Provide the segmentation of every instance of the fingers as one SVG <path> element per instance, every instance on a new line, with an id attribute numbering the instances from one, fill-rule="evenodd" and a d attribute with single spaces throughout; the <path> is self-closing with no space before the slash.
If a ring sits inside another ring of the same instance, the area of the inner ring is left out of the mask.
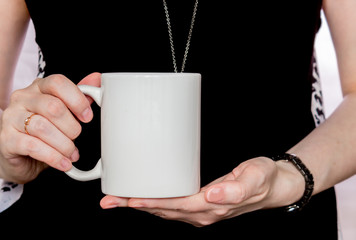
<path id="1" fill-rule="evenodd" d="M 12 137 L 8 140 L 6 145 L 2 147 L 7 156 L 11 157 L 11 155 L 15 156 L 20 155 L 24 156 L 28 156 L 32 158 L 45 163 L 52 167 L 62 171 L 66 171 L 70 169 L 72 165 L 71 160 L 60 153 L 55 149 L 50 146 L 39 139 L 20 132 L 15 132 L 11 134 Z"/>
<path id="2" fill-rule="evenodd" d="M 206 208 L 205 206 L 207 203 L 202 196 L 204 195 L 203 193 L 199 193 L 194 195 L 186 197 L 177 198 L 157 199 L 137 199 L 133 198 L 128 201 L 128 205 L 129 207 L 138 208 L 148 208 L 169 209 L 183 211 L 190 211 L 197 212 L 201 210 Z"/>
<path id="3" fill-rule="evenodd" d="M 11 97 L 11 105 L 33 113 L 37 113 L 47 119 L 52 123 L 70 139 L 75 139 L 81 131 L 81 126 L 73 114 L 80 120 L 84 122 L 89 122 L 93 116 L 89 101 L 87 99 L 77 86 L 68 79 L 61 75 L 52 75 L 46 78 L 35 80 L 32 85 L 25 89 L 19 90 L 14 92 Z"/>
<path id="4" fill-rule="evenodd" d="M 30 86 L 25 89 L 15 91 L 12 95 L 9 107 L 3 112 L 2 117 L 1 143 L 7 143 L 2 145 L 1 154 L 11 159 L 23 156 L 25 160 L 27 155 L 34 159 L 44 162 L 53 167 L 63 171 L 68 171 L 71 167 L 71 162 L 78 160 L 79 156 L 78 150 L 72 141 L 81 133 L 81 126 L 77 119 L 85 122 L 89 122 L 93 116 L 89 101 L 76 85 L 62 75 L 51 75 L 49 77 L 35 80 Z M 82 80 L 88 82 L 88 84 L 100 85 L 100 74 L 95 73 Z M 24 130 L 25 119 L 29 120 Z"/>
<path id="5" fill-rule="evenodd" d="M 175 220 L 188 223 L 198 227 L 209 225 L 224 218 L 229 216 L 229 209 L 216 204 L 209 203 L 204 200 L 204 192 L 197 193 L 199 194 L 186 197 L 163 199 L 132 199 L 109 196 L 105 196 L 100 203 L 101 207 L 105 209 L 117 207 L 130 207 L 135 208 L 138 210 L 144 211 L 162 218 L 169 220 Z"/>
<path id="6" fill-rule="evenodd" d="M 83 121 L 90 121 L 93 115 L 88 101 L 81 91 L 68 79 L 61 75 L 52 75 L 44 79 L 37 79 L 31 86 L 26 89 L 17 91 L 12 95 L 11 107 L 16 110 L 10 110 L 12 116 L 17 116 L 17 119 L 11 119 L 12 122 L 15 122 L 14 128 L 23 133 L 24 120 L 32 113 L 38 114 L 33 117 L 31 123 L 27 127 L 27 131 L 33 136 L 39 138 L 44 142 L 47 143 L 67 157 L 71 157 L 75 153 L 76 149 L 72 141 L 77 138 L 81 131 L 81 125 L 73 115 L 72 112 Z M 100 74 L 92 74 L 83 80 L 88 79 L 92 82 L 99 79 L 100 81 Z"/>
<path id="7" fill-rule="evenodd" d="M 90 105 L 87 99 L 77 87 L 74 83 L 62 75 L 52 75 L 44 79 L 38 79 L 37 84 L 39 91 L 43 94 L 47 94 L 56 97 L 49 101 L 48 115 L 44 116 L 51 118 L 56 118 L 60 116 L 63 105 L 58 101 L 59 100 L 79 119 L 84 122 L 88 122 L 92 119 L 93 115 Z M 54 99 L 59 99 L 57 100 L 52 100 Z"/>
<path id="8" fill-rule="evenodd" d="M 72 140 L 68 138 L 51 123 L 46 119 L 39 115 L 33 115 L 32 114 L 20 109 L 7 109 L 3 114 L 4 127 L 1 132 L 2 142 L 6 142 L 6 144 L 1 144 L 1 151 L 4 156 L 10 159 L 19 156 L 27 156 L 47 164 L 61 171 L 68 171 L 71 167 L 71 162 L 77 161 L 79 158 L 79 153 Z M 26 127 L 28 134 L 26 133 L 24 128 L 25 124 L 25 119 L 30 116 L 31 116 Z"/>
<path id="9" fill-rule="evenodd" d="M 105 208 L 121 207 L 144 208 L 153 208 L 166 209 L 183 210 L 187 209 L 188 205 L 185 203 L 189 203 L 189 207 L 191 209 L 195 208 L 191 204 L 193 198 L 199 199 L 199 197 L 176 198 L 158 199 L 148 199 L 128 198 L 124 198 L 113 196 L 107 195 L 101 200 L 100 204 L 102 208 L 107 209 Z M 200 203 L 195 205 L 201 205 Z"/>
<path id="10" fill-rule="evenodd" d="M 33 137 L 39 138 L 41 141 L 46 143 L 53 148 L 72 161 L 77 161 L 79 158 L 79 154 L 78 150 L 72 140 L 65 135 L 65 134 L 58 130 L 59 129 L 45 118 L 38 114 L 34 114 L 36 115 L 31 115 L 31 117 L 26 128 L 28 134 Z M 20 122 L 16 123 L 14 127 L 20 132 L 23 132 L 24 129 L 19 129 L 16 127 L 21 126 L 21 118 L 17 120 Z M 30 113 L 23 113 L 24 116 Z M 22 116 L 19 113 L 18 116 Z"/>
<path id="11" fill-rule="evenodd" d="M 50 95 L 38 94 L 33 94 L 31 98 L 27 98 L 23 99 L 26 108 L 23 111 L 36 113 L 42 116 L 54 125 L 65 135 L 69 138 L 73 140 L 80 134 L 81 130 L 81 126 L 79 122 L 75 118 L 65 105 L 60 99 Z"/>
<path id="12" fill-rule="evenodd" d="M 199 212 L 204 211 L 207 209 L 212 208 L 212 204 L 206 202 L 204 198 L 204 194 L 205 193 L 201 192 L 192 196 L 175 198 L 153 199 L 129 198 L 124 198 L 112 196 L 106 196 L 102 199 L 100 203 L 101 207 L 105 209 L 117 207 L 130 207 L 144 210 L 148 212 L 155 211 L 158 209 L 171 210 L 181 212 Z"/>

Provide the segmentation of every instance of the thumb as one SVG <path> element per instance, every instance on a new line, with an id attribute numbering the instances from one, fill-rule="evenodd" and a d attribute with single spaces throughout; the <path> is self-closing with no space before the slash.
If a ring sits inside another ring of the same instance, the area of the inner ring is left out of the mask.
<path id="1" fill-rule="evenodd" d="M 242 202 L 247 199 L 251 196 L 250 193 L 251 192 L 247 186 L 243 182 L 235 180 L 231 180 L 229 181 L 225 181 L 221 183 L 211 186 L 208 188 L 205 194 L 206 201 L 211 202 L 209 203 L 228 204 L 237 204 Z"/>
<path id="2" fill-rule="evenodd" d="M 93 72 L 95 73 L 92 73 L 83 78 L 78 84 L 79 85 L 89 85 L 97 87 L 100 87 L 101 85 L 101 74 L 97 72 Z M 91 97 L 87 96 L 86 96 L 91 105 L 92 102 L 93 104 L 93 99 Z"/>
<path id="3" fill-rule="evenodd" d="M 229 204 L 239 204 L 240 206 L 257 202 L 258 201 L 263 201 L 269 188 L 271 187 L 272 181 L 276 174 L 276 166 L 274 162 L 266 158 L 256 158 L 245 162 L 233 170 L 222 182 L 212 185 L 205 191 L 205 200 L 212 203 Z M 257 199 L 253 197 L 258 196 Z"/>
<path id="4" fill-rule="evenodd" d="M 267 183 L 268 185 L 268 173 L 267 166 L 250 162 L 247 164 L 245 164 L 234 169 L 232 173 L 227 176 L 225 180 L 219 183 L 215 184 L 211 186 L 206 190 L 205 195 L 206 201 L 213 203 L 226 204 L 239 204 L 263 192 L 263 186 Z"/>
<path id="5" fill-rule="evenodd" d="M 78 84 L 79 85 L 84 85 L 82 84 L 89 85 L 99 87 L 101 86 L 101 74 L 97 72 L 93 72 L 95 73 L 92 73 L 83 78 Z"/>

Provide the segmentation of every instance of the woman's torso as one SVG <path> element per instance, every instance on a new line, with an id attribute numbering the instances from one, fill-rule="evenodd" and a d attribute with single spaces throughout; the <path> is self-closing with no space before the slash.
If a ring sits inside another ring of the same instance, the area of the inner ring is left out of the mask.
<path id="1" fill-rule="evenodd" d="M 201 160 L 203 185 L 229 172 L 244 160 L 259 156 L 268 156 L 283 152 L 298 142 L 315 127 L 311 111 L 312 75 L 312 61 L 314 38 L 320 23 L 320 0 L 298 1 L 248 1 L 235 3 L 225 0 L 217 2 L 200 0 L 185 71 L 202 73 L 202 113 Z M 42 50 L 46 65 L 45 76 L 56 73 L 64 74 L 75 82 L 92 72 L 172 72 L 173 67 L 166 20 L 162 0 L 103 1 L 98 2 L 64 0 L 55 2 L 26 0 L 36 31 L 36 40 Z M 165 229 L 177 235 L 197 234 L 210 236 L 214 233 L 234 234 L 244 240 L 248 235 L 252 240 L 264 235 L 281 239 L 314 235 L 321 239 L 323 235 L 336 238 L 336 209 L 334 193 L 332 189 L 314 197 L 303 212 L 292 215 L 285 214 L 280 209 L 259 211 L 198 229 L 183 223 L 162 220 L 154 216 L 130 209 L 100 210 L 99 203 L 101 196 L 100 181 L 75 182 L 60 172 L 51 169 L 45 171 L 34 181 L 26 185 L 23 197 L 15 206 L 7 211 L 9 216 L 38 214 L 42 219 L 53 217 L 60 219 L 69 214 L 71 220 L 76 217 L 88 227 L 98 225 L 121 226 L 113 231 L 130 232 L 134 235 L 142 234 L 164 236 L 160 229 Z M 181 64 L 193 10 L 194 0 L 175 1 L 167 0 L 171 21 L 178 68 Z M 92 123 L 83 125 L 83 132 L 76 142 L 81 155 L 78 165 L 84 169 L 91 169 L 100 156 L 99 109 L 94 107 L 96 116 Z M 318 229 L 315 223 L 323 227 Z"/>

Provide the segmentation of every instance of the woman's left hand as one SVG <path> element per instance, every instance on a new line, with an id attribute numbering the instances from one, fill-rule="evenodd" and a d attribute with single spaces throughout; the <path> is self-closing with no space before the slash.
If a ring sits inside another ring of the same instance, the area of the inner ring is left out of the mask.
<path id="1" fill-rule="evenodd" d="M 125 198 L 110 196 L 105 196 L 100 203 L 101 207 L 105 209 L 117 207 L 131 207 L 140 210 L 145 211 L 168 220 L 176 220 L 186 222 L 198 227 L 206 226 L 224 219 L 228 219 L 249 212 L 262 209 L 285 206 L 294 202 L 301 198 L 304 190 L 304 180 L 302 176 L 293 165 L 284 161 L 275 162 L 268 158 L 264 157 L 259 157 L 243 162 L 230 173 L 218 179 L 201 189 L 200 192 L 194 195 L 185 197 L 164 199 L 149 199 Z"/>

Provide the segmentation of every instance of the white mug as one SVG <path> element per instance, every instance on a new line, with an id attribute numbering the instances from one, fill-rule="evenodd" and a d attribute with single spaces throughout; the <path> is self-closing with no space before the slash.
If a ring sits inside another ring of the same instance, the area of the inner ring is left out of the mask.
<path id="1" fill-rule="evenodd" d="M 106 194 L 123 197 L 152 198 L 163 198 L 187 196 L 197 193 L 200 188 L 200 118 L 201 96 L 201 75 L 196 73 L 103 73 L 101 88 L 85 85 L 79 86 L 83 93 L 92 97 L 101 108 L 101 158 L 93 169 L 89 171 L 81 171 L 73 166 L 67 173 L 71 177 L 77 180 L 86 181 L 101 178 L 102 191 Z"/>

